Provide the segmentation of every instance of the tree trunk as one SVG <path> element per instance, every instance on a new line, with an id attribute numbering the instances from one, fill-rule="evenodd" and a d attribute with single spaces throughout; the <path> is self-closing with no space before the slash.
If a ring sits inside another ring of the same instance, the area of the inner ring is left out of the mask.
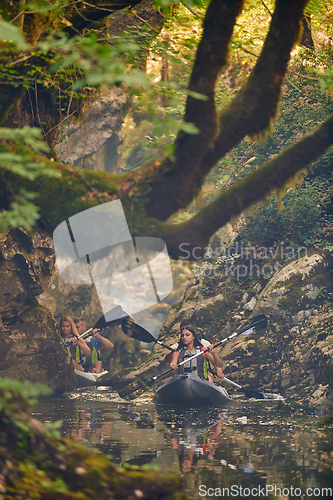
<path id="1" fill-rule="evenodd" d="M 308 48 L 313 49 L 314 49 L 314 42 L 312 37 L 311 28 L 311 17 L 308 13 L 304 13 L 302 20 L 302 24 L 303 28 L 302 33 L 300 44 Z"/>

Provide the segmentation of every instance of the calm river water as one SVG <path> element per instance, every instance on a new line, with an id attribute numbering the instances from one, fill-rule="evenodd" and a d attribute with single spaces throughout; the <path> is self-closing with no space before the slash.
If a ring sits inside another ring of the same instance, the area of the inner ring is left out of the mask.
<path id="1" fill-rule="evenodd" d="M 34 416 L 42 421 L 62 421 L 61 435 L 92 446 L 109 455 L 113 463 L 146 466 L 165 474 L 174 473 L 182 475 L 185 493 L 191 498 L 301 498 L 330 498 L 333 494 L 329 489 L 333 489 L 333 435 L 319 430 L 314 424 L 316 416 L 306 417 L 302 423 L 293 419 L 281 419 L 280 411 L 276 401 L 266 400 L 259 401 L 235 400 L 226 407 L 206 410 L 178 410 L 154 404 L 150 399 L 138 399 L 131 403 L 123 402 L 115 392 L 91 389 L 74 392 L 62 398 L 43 399 L 35 409 Z"/>

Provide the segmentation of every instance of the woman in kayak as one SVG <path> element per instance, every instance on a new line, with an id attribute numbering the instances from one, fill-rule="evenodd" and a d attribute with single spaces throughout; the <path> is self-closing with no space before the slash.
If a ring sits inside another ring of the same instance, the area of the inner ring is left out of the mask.
<path id="1" fill-rule="evenodd" d="M 173 369 L 177 369 L 177 364 L 205 349 L 200 342 L 195 331 L 196 330 L 189 326 L 182 329 L 180 339 L 177 350 L 172 353 L 172 360 L 170 365 Z M 208 348 L 208 352 L 205 353 L 179 367 L 180 373 L 193 372 L 195 371 L 198 376 L 209 381 L 208 372 L 208 363 L 205 363 L 205 359 L 213 364 L 221 370 L 224 364 L 217 354 L 214 349 L 214 345 L 211 344 Z"/>
<path id="2" fill-rule="evenodd" d="M 84 371 L 84 369 L 82 365 L 83 361 L 83 354 L 87 356 L 91 356 L 91 351 L 83 339 L 77 339 L 78 335 L 73 319 L 69 316 L 65 316 L 61 318 L 59 326 L 63 342 L 65 343 L 69 350 L 72 358 L 73 365 L 77 370 Z"/>
<path id="3" fill-rule="evenodd" d="M 197 336 L 196 325 L 192 318 L 183 320 L 180 324 L 180 329 L 181 333 L 185 328 L 191 327 L 195 334 Z M 215 372 L 218 378 L 223 379 L 224 375 L 221 366 L 214 365 Z M 197 337 L 201 345 L 207 349 L 211 344 L 208 340 L 202 338 L 200 339 Z M 172 352 L 171 352 L 165 356 L 165 362 L 171 362 L 172 358 Z M 212 375 L 211 371 L 208 371 L 208 380 L 213 383 L 214 383 L 213 375 Z M 171 346 L 175 350 L 179 350 L 179 346 L 177 343 Z"/>
<path id="4" fill-rule="evenodd" d="M 92 335 L 87 339 L 87 343 L 92 353 L 91 356 L 86 356 L 83 366 L 85 371 L 93 373 L 102 373 L 102 361 L 100 357 L 100 349 L 102 346 L 107 350 L 111 350 L 114 346 L 112 342 L 101 335 L 97 329 L 92 329 Z M 74 323 L 77 331 L 79 335 L 83 334 L 87 329 L 86 323 L 82 317 L 74 318 Z"/>

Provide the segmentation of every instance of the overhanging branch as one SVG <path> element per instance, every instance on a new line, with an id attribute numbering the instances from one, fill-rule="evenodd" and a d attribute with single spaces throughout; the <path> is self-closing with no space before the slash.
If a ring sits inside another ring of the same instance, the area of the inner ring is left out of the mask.
<path id="1" fill-rule="evenodd" d="M 149 181 L 152 189 L 146 207 L 148 215 L 152 215 L 161 220 L 165 220 L 182 206 L 186 206 L 193 197 L 193 188 L 202 184 L 200 177 L 199 166 L 206 151 L 213 139 L 217 129 L 217 119 L 214 95 L 216 82 L 219 72 L 226 63 L 228 48 L 236 20 L 242 9 L 243 0 L 212 0 L 208 7 L 203 26 L 203 34 L 197 50 L 196 57 L 189 85 L 189 90 L 206 96 L 206 100 L 199 100 L 189 95 L 186 105 L 185 121 L 192 123 L 200 130 L 196 136 L 182 132 L 178 135 L 175 145 L 175 162 L 167 158 L 153 174 L 154 178 Z"/>
<path id="2" fill-rule="evenodd" d="M 286 73 L 291 51 L 299 37 L 303 12 L 308 0 L 277 0 L 270 26 L 261 54 L 248 80 L 228 107 L 221 113 L 218 136 L 212 144 L 213 133 L 216 129 L 215 124 L 215 107 L 212 100 L 216 79 L 212 79 L 210 63 L 221 51 L 225 57 L 227 48 L 238 11 L 235 2 L 217 1 L 211 3 L 206 16 L 206 26 L 198 51 L 189 88 L 206 94 L 209 98 L 208 102 L 194 101 L 188 98 L 185 119 L 194 123 L 200 130 L 200 134 L 192 137 L 181 133 L 176 142 L 176 161 L 166 160 L 155 173 L 157 180 L 151 182 L 152 189 L 147 206 L 147 214 L 161 220 L 165 220 L 179 209 L 184 208 L 193 200 L 204 182 L 205 177 L 219 159 L 232 149 L 247 135 L 254 135 L 266 130 L 277 113 L 283 81 Z M 212 86 L 202 89 L 202 84 L 208 75 Z M 228 14 L 224 20 L 222 5 Z M 194 81 L 201 83 L 197 86 L 191 87 Z M 214 15 L 214 23 L 208 23 Z M 207 59 L 202 65 L 202 56 Z"/>
<path id="3" fill-rule="evenodd" d="M 67 16 L 73 26 L 69 27 L 67 31 L 74 31 L 74 33 L 81 32 L 86 28 L 91 28 L 97 22 L 103 19 L 109 15 L 122 9 L 135 6 L 141 2 L 141 0 L 90 0 L 86 1 L 80 1 L 70 5 Z"/>
<path id="4" fill-rule="evenodd" d="M 179 247 L 182 243 L 186 243 L 186 249 L 191 252 L 196 246 L 196 256 L 203 256 L 210 239 L 215 232 L 235 217 L 239 215 L 247 208 L 263 199 L 273 191 L 282 188 L 289 179 L 308 166 L 325 152 L 333 143 L 333 114 L 319 126 L 296 143 L 290 146 L 277 156 L 250 174 L 223 193 L 213 202 L 203 209 L 191 219 L 180 224 L 174 225 L 153 221 L 154 233 L 160 236 L 167 243 L 168 251 L 173 258 L 177 258 L 181 255 Z"/>
<path id="5" fill-rule="evenodd" d="M 205 177 L 215 164 L 237 145 L 244 137 L 257 134 L 269 128 L 271 120 L 276 117 L 283 82 L 286 74 L 291 52 L 300 35 L 303 12 L 308 0 L 277 0 L 275 9 L 264 45 L 257 62 L 245 84 L 231 103 L 222 113 L 220 119 L 220 132 L 213 145 L 204 158 L 201 167 L 201 172 Z"/>

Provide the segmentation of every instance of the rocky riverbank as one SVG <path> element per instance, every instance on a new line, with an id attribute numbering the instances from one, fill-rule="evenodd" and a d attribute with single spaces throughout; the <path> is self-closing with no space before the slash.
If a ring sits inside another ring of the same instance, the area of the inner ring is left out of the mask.
<path id="1" fill-rule="evenodd" d="M 333 381 L 333 344 L 332 325 L 333 319 L 332 246 L 319 249 L 264 249 L 248 248 L 217 256 L 216 249 L 197 265 L 191 278 L 185 273 L 186 288 L 182 300 L 172 306 L 162 329 L 162 339 L 170 345 L 178 339 L 180 320 L 191 317 L 196 321 L 199 333 L 206 338 L 219 340 L 231 334 L 249 317 L 263 313 L 267 315 L 269 322 L 267 331 L 228 342 L 219 352 L 225 363 L 225 374 L 243 385 L 254 385 L 270 392 L 277 392 L 288 398 L 297 398 L 310 405 L 331 405 Z M 73 388 L 76 383 L 69 357 L 61 342 L 53 316 L 60 314 L 58 304 L 65 306 L 64 298 L 55 290 L 45 301 L 45 293 L 55 275 L 52 239 L 37 231 L 32 237 L 17 228 L 3 235 L 0 242 L 1 259 L 0 268 L 2 287 L 0 297 L 0 338 L 3 354 L 0 364 L 0 374 L 20 380 L 43 381 L 50 387 L 59 392 Z M 111 363 L 111 383 L 117 388 L 127 382 L 158 373 L 165 367 L 162 362 L 167 351 L 156 345 L 146 360 L 147 352 L 141 354 L 139 345 L 124 336 L 118 340 Z M 72 312 L 80 315 L 79 303 L 82 311 L 92 314 L 94 308 L 87 305 L 93 293 L 86 289 L 69 292 Z M 44 301 L 39 301 L 43 291 Z"/>
<path id="2" fill-rule="evenodd" d="M 323 405 L 331 408 L 333 400 L 333 338 L 332 331 L 333 317 L 332 298 L 333 294 L 332 273 L 332 254 L 330 250 L 307 251 L 280 261 L 275 248 L 275 258 L 260 253 L 257 248 L 256 255 L 251 258 L 235 254 L 229 258 L 208 258 L 198 265 L 191 280 L 187 284 L 183 300 L 174 305 L 165 323 L 161 340 L 171 344 L 179 339 L 179 323 L 185 318 L 192 318 L 196 321 L 199 333 L 212 341 L 214 335 L 218 340 L 232 334 L 248 317 L 263 313 L 267 315 L 269 322 L 267 330 L 244 338 L 238 337 L 217 350 L 224 361 L 226 376 L 241 384 L 259 387 L 266 392 L 277 392 L 287 398 L 295 398 L 307 405 Z M 160 363 L 167 352 L 157 345 L 146 361 L 136 372 L 134 376 L 150 376 L 161 371 Z M 259 269 L 258 273 L 251 272 L 255 266 Z M 263 273 L 264 266 L 272 272 Z"/>
<path id="3" fill-rule="evenodd" d="M 57 332 L 55 322 L 49 309 L 38 303 L 37 298 L 43 291 L 48 289 L 51 277 L 54 271 L 54 253 L 52 239 L 41 232 L 37 230 L 32 237 L 20 229 L 16 229 L 0 235 L 0 280 L 2 285 L 0 291 L 0 342 L 2 354 L 0 364 L 0 376 L 35 382 L 42 381 L 48 386 L 57 392 L 63 392 L 75 386 L 75 379 L 68 353 Z"/>

